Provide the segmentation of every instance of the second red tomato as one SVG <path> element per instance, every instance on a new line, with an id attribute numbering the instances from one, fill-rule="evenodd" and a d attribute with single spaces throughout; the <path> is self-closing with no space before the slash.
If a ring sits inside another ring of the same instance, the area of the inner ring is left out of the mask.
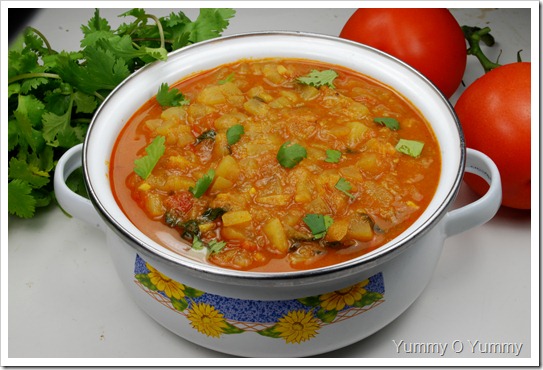
<path id="1" fill-rule="evenodd" d="M 369 9 L 358 9 L 349 19 L 340 33 L 340 37 L 359 42 L 374 47 L 398 58 L 419 71 L 437 86 L 447 98 L 451 97 L 460 85 L 465 71 L 467 58 L 467 48 L 463 33 L 460 26 L 449 10 L 441 8 L 425 9 Z"/>

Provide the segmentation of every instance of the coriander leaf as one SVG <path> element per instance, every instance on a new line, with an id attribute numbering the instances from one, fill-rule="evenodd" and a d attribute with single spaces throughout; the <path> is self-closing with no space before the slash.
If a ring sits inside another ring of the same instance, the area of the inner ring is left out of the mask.
<path id="1" fill-rule="evenodd" d="M 91 95 L 84 93 L 80 91 L 76 91 L 73 95 L 74 101 L 76 108 L 76 113 L 92 113 L 97 109 L 98 103 L 95 97 Z"/>
<path id="2" fill-rule="evenodd" d="M 8 183 L 8 212 L 23 218 L 30 218 L 35 214 L 36 200 L 31 194 L 33 188 L 26 182 L 16 178 Z"/>
<path id="3" fill-rule="evenodd" d="M 331 88 L 336 88 L 333 84 L 333 80 L 339 76 L 334 70 L 326 70 L 322 71 L 312 70 L 309 74 L 301 77 L 298 77 L 297 80 L 300 83 L 316 87 L 327 86 Z"/>
<path id="4" fill-rule="evenodd" d="M 135 166 L 134 170 L 142 179 L 147 179 L 165 151 L 165 136 L 157 136 L 145 149 L 147 155 L 143 157 L 139 158 L 134 161 Z"/>
<path id="5" fill-rule="evenodd" d="M 411 156 L 415 158 L 419 157 L 422 152 L 425 143 L 413 140 L 400 139 L 396 146 L 396 150 L 404 154 Z"/>
<path id="6" fill-rule="evenodd" d="M 389 117 L 378 117 L 373 119 L 373 121 L 378 124 L 383 125 L 394 131 L 398 130 L 400 128 L 400 124 L 396 119 Z"/>
<path id="7" fill-rule="evenodd" d="M 206 40 L 220 36 L 221 32 L 229 25 L 229 19 L 235 15 L 235 11 L 232 9 L 221 9 L 201 8 L 199 15 L 195 21 L 187 25 L 186 29 L 190 31 L 190 41 L 193 43 Z"/>
<path id="8" fill-rule="evenodd" d="M 307 153 L 306 149 L 302 146 L 296 143 L 285 142 L 280 148 L 278 152 L 276 157 L 280 164 L 284 167 L 288 168 L 292 168 L 298 164 L 302 160 L 307 157 Z"/>
<path id="9" fill-rule="evenodd" d="M 226 79 L 220 80 L 217 83 L 220 85 L 222 85 L 226 83 L 231 82 L 234 80 L 235 74 L 233 73 L 231 73 L 224 78 Z"/>
<path id="10" fill-rule="evenodd" d="M 89 46 L 84 49 L 85 63 L 79 63 L 71 58 L 69 54 L 62 52 L 58 55 L 57 65 L 54 70 L 62 79 L 78 89 L 89 94 L 93 94 L 98 91 L 103 90 L 111 91 L 126 78 L 130 75 L 130 71 L 124 59 L 114 55 L 112 51 L 103 49 L 95 46 Z"/>
<path id="11" fill-rule="evenodd" d="M 44 113 L 42 117 L 43 125 L 43 137 L 48 145 L 55 147 L 69 148 L 81 142 L 82 140 L 81 133 L 74 129 L 71 125 L 72 108 L 73 100 L 72 98 L 67 110 L 64 114 L 60 115 L 50 112 Z"/>
<path id="12" fill-rule="evenodd" d="M 49 174 L 47 171 L 42 171 L 37 167 L 17 158 L 14 157 L 9 160 L 8 178 L 13 179 L 17 179 L 22 180 L 27 183 L 32 187 L 36 188 L 44 186 L 50 181 Z"/>
<path id="13" fill-rule="evenodd" d="M 180 106 L 190 104 L 187 98 L 176 88 L 169 89 L 168 83 L 162 83 L 160 87 L 156 96 L 157 102 L 163 107 L 167 107 Z"/>
<path id="14" fill-rule="evenodd" d="M 208 244 L 209 253 L 212 254 L 217 253 L 223 249 L 226 245 L 227 243 L 224 241 L 219 241 L 212 239 Z"/>
<path id="15" fill-rule="evenodd" d="M 192 241 L 192 246 L 191 244 L 192 249 L 197 250 L 202 250 L 205 246 L 204 242 L 197 236 L 194 236 L 193 240 Z"/>
<path id="16" fill-rule="evenodd" d="M 244 126 L 240 124 L 236 124 L 228 128 L 226 134 L 227 141 L 228 145 L 232 145 L 238 142 L 243 134 L 245 133 L 244 128 Z"/>
<path id="17" fill-rule="evenodd" d="M 341 152 L 336 150 L 335 150 L 330 149 L 326 150 L 326 155 L 325 162 L 332 163 L 338 163 L 340 159 L 342 154 Z"/>
<path id="18" fill-rule="evenodd" d="M 328 229 L 333 223 L 333 218 L 327 215 L 315 214 L 307 214 L 303 219 L 304 223 L 308 226 L 312 233 L 315 239 L 319 239 L 324 237 Z"/>
<path id="19" fill-rule="evenodd" d="M 352 199 L 356 198 L 355 197 L 354 195 L 349 192 L 352 188 L 352 185 L 346 180 L 342 177 L 341 176 L 335 185 L 335 187 L 336 189 L 341 191 Z"/>
<path id="20" fill-rule="evenodd" d="M 85 47 L 90 45 L 94 45 L 99 39 L 106 39 L 114 35 L 108 22 L 106 19 L 100 17 L 99 13 L 99 9 L 95 9 L 94 15 L 88 22 L 86 26 L 82 25 L 80 28 L 84 35 L 84 37 L 80 43 L 81 47 Z"/>
<path id="21" fill-rule="evenodd" d="M 211 184 L 213 180 L 215 175 L 215 171 L 213 169 L 209 169 L 209 171 L 202 177 L 196 181 L 196 183 L 194 187 L 190 187 L 189 190 L 194 196 L 194 197 L 199 198 L 205 193 Z"/>

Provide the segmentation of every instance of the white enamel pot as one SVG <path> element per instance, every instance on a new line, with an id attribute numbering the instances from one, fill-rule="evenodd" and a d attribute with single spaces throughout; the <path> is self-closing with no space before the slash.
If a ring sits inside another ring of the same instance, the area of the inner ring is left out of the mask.
<path id="1" fill-rule="evenodd" d="M 501 199 L 501 188 L 498 170 L 492 161 L 482 153 L 465 148 L 460 125 L 447 99 L 423 76 L 395 58 L 363 45 L 333 37 L 306 33 L 266 32 L 225 37 L 196 44 L 170 54 L 167 61 L 149 64 L 129 77 L 109 95 L 94 117 L 84 143 L 69 150 L 58 163 L 54 181 L 56 196 L 60 204 L 68 213 L 89 223 L 106 233 L 108 246 L 120 277 L 138 305 L 160 324 L 187 340 L 221 352 L 248 357 L 309 356 L 337 349 L 360 340 L 381 329 L 400 315 L 415 301 L 430 280 L 446 238 L 487 222 L 498 210 Z M 372 77 L 390 86 L 410 100 L 430 122 L 441 146 L 442 170 L 437 191 L 427 210 L 407 231 L 380 248 L 348 262 L 316 270 L 282 273 L 255 273 L 234 271 L 196 262 L 173 252 L 154 242 L 135 227 L 117 205 L 112 193 L 108 176 L 108 165 L 115 139 L 133 113 L 156 93 L 163 82 L 172 84 L 188 75 L 241 59 L 268 57 L 304 58 L 341 65 Z M 457 209 L 451 208 L 465 171 L 477 174 L 490 184 L 490 189 L 481 199 Z M 68 189 L 64 180 L 78 167 L 82 167 L 90 200 L 77 195 Z"/>

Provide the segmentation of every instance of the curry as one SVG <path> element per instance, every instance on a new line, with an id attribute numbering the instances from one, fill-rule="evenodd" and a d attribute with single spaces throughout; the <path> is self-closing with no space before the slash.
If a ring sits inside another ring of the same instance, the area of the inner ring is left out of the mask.
<path id="1" fill-rule="evenodd" d="M 372 251 L 405 231 L 423 212 L 433 197 L 438 184 L 441 167 L 440 149 L 429 123 L 412 104 L 388 86 L 344 67 L 307 60 L 279 59 L 243 60 L 193 75 L 171 86 L 163 83 L 156 96 L 143 105 L 126 124 L 115 145 L 110 162 L 110 181 L 117 201 L 130 220 L 151 238 L 176 252 L 226 268 L 257 271 L 289 271 L 322 267 L 343 262 Z"/>

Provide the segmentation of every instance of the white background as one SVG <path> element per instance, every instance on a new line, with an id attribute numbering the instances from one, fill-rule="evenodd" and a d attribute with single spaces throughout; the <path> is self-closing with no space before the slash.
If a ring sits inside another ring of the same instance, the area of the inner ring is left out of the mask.
<path id="1" fill-rule="evenodd" d="M 93 359 L 123 358 L 118 364 L 161 364 L 159 358 L 202 358 L 195 362 L 173 361 L 176 365 L 199 364 L 232 364 L 226 360 L 212 361 L 227 356 L 198 346 L 176 336 L 157 324 L 135 305 L 117 277 L 102 233 L 79 220 L 67 217 L 54 206 L 31 220 L 22 220 L 9 216 L 2 220 L 2 237 L 6 240 L 6 220 L 8 245 L 2 245 L 2 266 L 4 270 L 2 298 L 3 310 L 3 343 L 3 358 L 11 364 L 32 364 L 32 359 L 43 358 L 33 364 L 111 364 L 112 361 L 97 362 Z M 532 275 L 536 276 L 531 259 L 535 250 L 531 250 L 531 213 L 502 208 L 489 223 L 446 240 L 444 251 L 431 282 L 419 299 L 399 318 L 379 332 L 351 346 L 319 356 L 329 358 L 386 358 L 394 364 L 393 359 L 401 359 L 400 364 L 409 364 L 410 359 L 436 359 L 439 355 L 410 354 L 398 349 L 393 342 L 449 344 L 444 358 L 455 359 L 469 358 L 473 364 L 476 356 L 502 364 L 511 359 L 520 361 L 540 354 L 536 348 L 539 328 L 532 315 L 532 293 Z M 339 9 L 285 9 L 281 8 L 239 9 L 224 35 L 261 30 L 295 30 L 337 35 L 356 6 Z M 531 19 L 530 9 L 450 9 L 460 24 L 491 27 L 498 44 L 484 52 L 493 60 L 501 51 L 500 63 L 514 62 L 519 49 L 525 61 L 531 60 L 531 29 L 538 29 Z M 29 23 L 44 34 L 56 50 L 77 50 L 82 35 L 80 29 L 93 15 L 93 6 L 106 6 L 107 2 L 100 2 L 83 9 L 46 9 L 39 12 Z M 484 343 L 522 343 L 521 355 L 472 353 L 469 341 Z M 464 82 L 469 84 L 483 73 L 475 57 L 469 57 Z M 126 9 L 101 9 L 101 14 L 114 27 L 126 20 L 116 17 Z M 469 189 L 463 188 L 456 204 L 465 204 L 476 199 Z M 165 15 L 178 9 L 146 9 L 150 14 Z M 454 341 L 464 342 L 464 350 L 459 354 L 450 349 Z M 344 363 L 319 359 L 305 364 L 339 364 Z M 188 17 L 195 20 L 198 9 L 183 9 Z M 450 100 L 454 103 L 464 88 L 462 86 Z M 369 362 L 354 360 L 350 365 L 362 365 Z M 122 4 L 137 7 L 142 5 L 127 2 Z M 526 2 L 514 2 L 515 6 L 525 6 Z M 156 360 L 128 360 L 142 357 Z"/>

